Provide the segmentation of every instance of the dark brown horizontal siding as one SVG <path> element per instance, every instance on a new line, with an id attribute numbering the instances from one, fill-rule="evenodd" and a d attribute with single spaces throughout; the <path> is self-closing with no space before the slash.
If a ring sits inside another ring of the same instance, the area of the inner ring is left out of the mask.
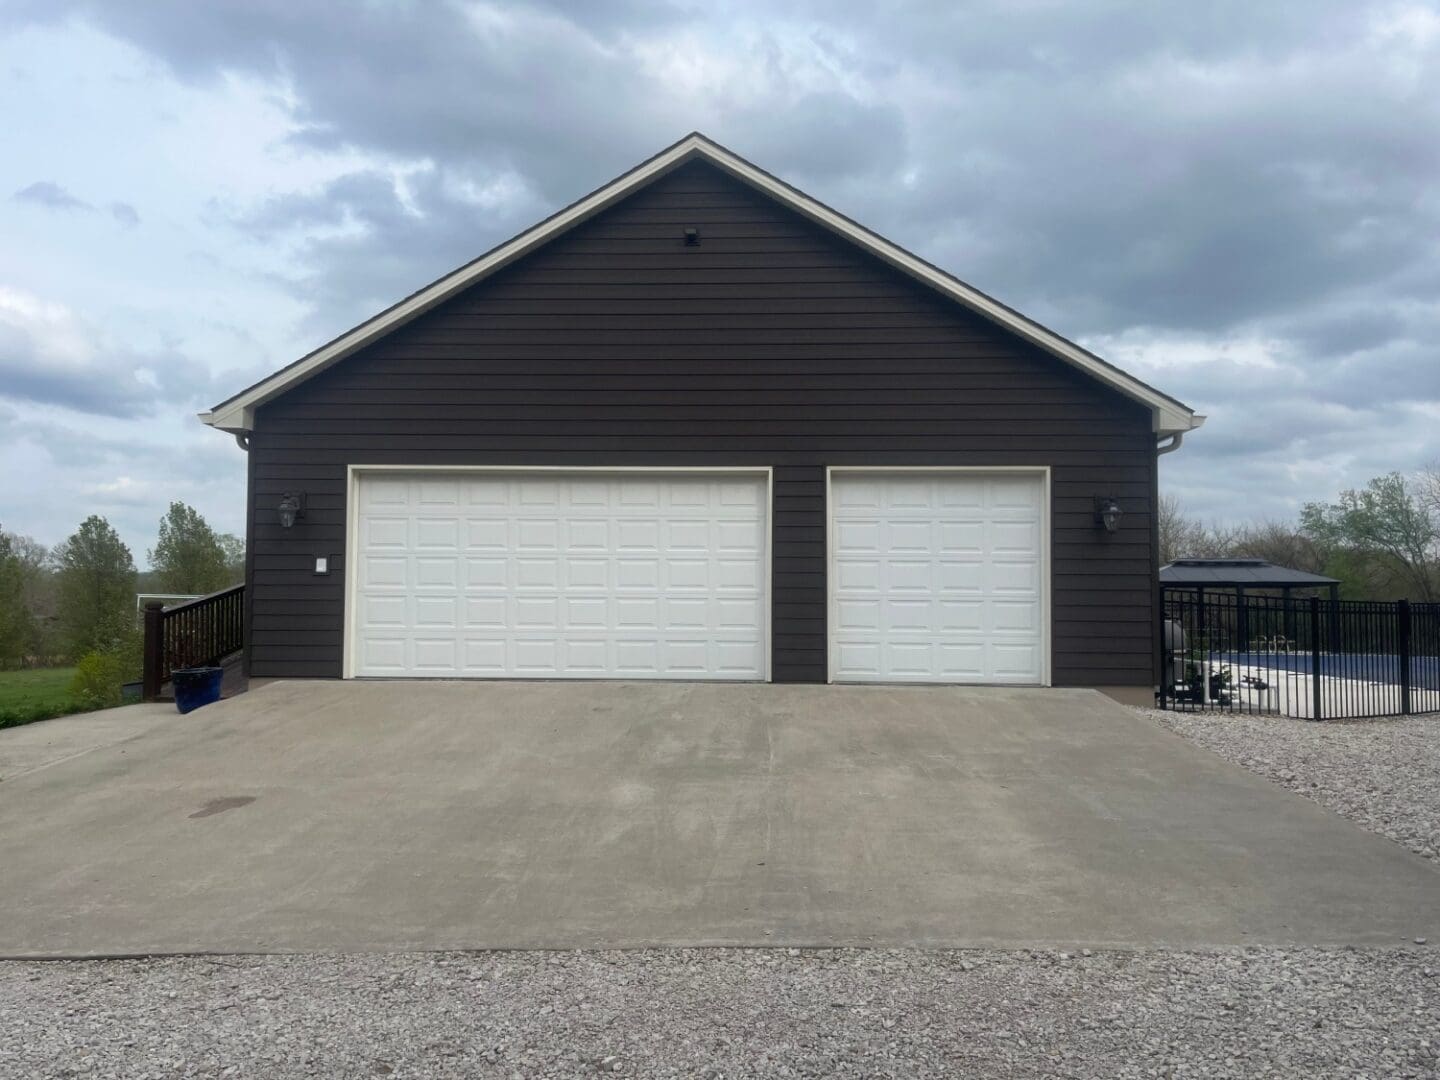
<path id="1" fill-rule="evenodd" d="M 773 466 L 771 670 L 776 681 L 823 681 L 827 675 L 825 469 L 827 465 L 1049 465 L 1052 470 L 1052 669 L 1058 685 L 1153 683 L 1153 440 L 1145 410 L 707 166 L 691 164 L 259 410 L 251 451 L 251 664 L 256 676 L 333 678 L 341 673 L 347 464 Z M 1120 534 L 1107 538 L 1093 524 L 1093 499 L 1101 493 L 1119 498 L 1126 511 Z M 279 529 L 274 510 L 283 491 L 306 491 L 307 516 L 292 530 Z M 309 573 L 316 554 L 332 556 L 331 576 Z M 700 247 L 683 247 L 682 228 L 700 228 Z"/>

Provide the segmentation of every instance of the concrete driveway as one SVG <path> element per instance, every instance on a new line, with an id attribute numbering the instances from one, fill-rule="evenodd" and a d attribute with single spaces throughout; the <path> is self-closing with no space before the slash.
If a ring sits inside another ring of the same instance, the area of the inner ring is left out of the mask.
<path id="1" fill-rule="evenodd" d="M 1419 857 L 1192 745 L 1090 691 L 686 684 L 282 682 L 151 727 L 130 738 L 4 780 L 0 794 L 0 955 L 100 955 L 211 951 L 385 950 L 671 944 L 834 945 L 1230 945 L 1243 943 L 1390 944 L 1440 937 L 1440 872 Z"/>

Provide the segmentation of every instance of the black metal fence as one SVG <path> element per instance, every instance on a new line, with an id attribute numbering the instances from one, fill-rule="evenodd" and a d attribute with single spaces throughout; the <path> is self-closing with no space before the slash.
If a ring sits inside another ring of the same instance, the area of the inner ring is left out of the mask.
<path id="1" fill-rule="evenodd" d="M 1162 590 L 1163 622 L 1162 631 L 1163 663 L 1159 701 L 1162 708 L 1181 710 L 1214 710 L 1322 719 L 1383 716 L 1440 711 L 1440 604 L 1300 599 L 1171 588 Z"/>

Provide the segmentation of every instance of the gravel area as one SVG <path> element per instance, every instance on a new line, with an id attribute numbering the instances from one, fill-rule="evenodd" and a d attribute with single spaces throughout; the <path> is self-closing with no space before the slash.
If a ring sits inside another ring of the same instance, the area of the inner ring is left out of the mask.
<path id="1" fill-rule="evenodd" d="M 1381 834 L 1430 859 L 1440 861 L 1440 714 L 1409 718 L 1315 722 L 1281 717 L 1176 712 L 1139 709 L 1171 730 L 1224 757 L 1321 804 L 1368 829 Z"/>
<path id="2" fill-rule="evenodd" d="M 1209 952 L 661 950 L 598 952 L 255 957 L 0 964 L 0 1076 L 203 1077 L 395 1076 L 400 1077 L 641 1075 L 698 1077 L 1003 1075 L 1073 1077 L 1440 1076 L 1440 956 L 1419 945 L 1397 950 L 1252 950 Z"/>

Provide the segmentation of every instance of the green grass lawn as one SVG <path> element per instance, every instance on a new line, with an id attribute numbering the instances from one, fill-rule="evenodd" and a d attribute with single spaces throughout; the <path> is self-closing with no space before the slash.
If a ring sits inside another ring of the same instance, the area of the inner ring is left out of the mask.
<path id="1" fill-rule="evenodd" d="M 0 727 L 78 711 L 84 708 L 72 699 L 69 688 L 75 672 L 74 666 L 31 670 L 0 671 Z"/>

